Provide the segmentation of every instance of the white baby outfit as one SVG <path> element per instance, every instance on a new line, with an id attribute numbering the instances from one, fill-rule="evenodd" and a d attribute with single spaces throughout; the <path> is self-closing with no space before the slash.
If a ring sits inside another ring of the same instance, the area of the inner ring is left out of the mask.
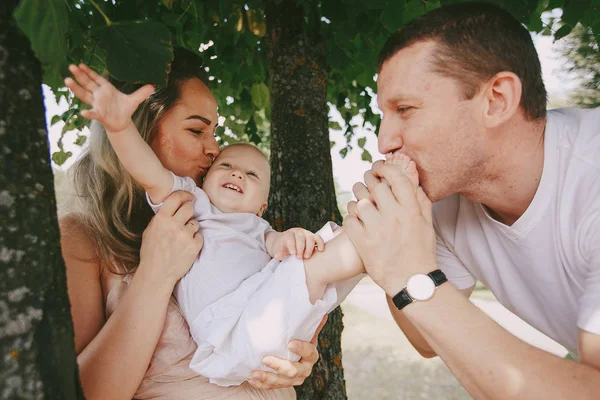
<path id="1" fill-rule="evenodd" d="M 271 258 L 266 251 L 265 234 L 272 230 L 267 221 L 250 213 L 224 213 L 211 204 L 205 192 L 196 186 L 192 178 L 182 178 L 174 175 L 173 191 L 184 190 L 194 194 L 194 218 L 199 222 L 204 241 L 203 248 L 190 270 L 176 285 L 174 293 L 198 347 L 189 366 L 200 375 L 209 378 L 210 382 L 223 386 L 238 385 L 250 378 L 250 372 L 257 369 L 268 370 L 261 361 L 264 356 L 270 355 L 297 361 L 298 357 L 287 350 L 288 341 L 295 339 L 310 341 L 323 316 L 335 308 L 358 282 L 362 276 L 334 285 L 328 286 L 322 299 L 311 305 L 306 285 L 303 261 L 291 256 L 280 262 Z M 332 238 L 335 224 L 329 222 L 317 233 L 326 241 Z M 163 204 L 154 205 L 147 200 L 156 213 Z"/>

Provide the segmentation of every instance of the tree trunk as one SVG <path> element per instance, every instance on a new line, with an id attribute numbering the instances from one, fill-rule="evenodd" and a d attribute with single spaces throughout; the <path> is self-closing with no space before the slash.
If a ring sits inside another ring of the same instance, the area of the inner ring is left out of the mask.
<path id="1" fill-rule="evenodd" d="M 268 34 L 268 52 L 271 104 L 271 149 L 272 185 L 267 218 L 274 223 L 277 231 L 299 226 L 316 232 L 326 221 L 333 220 L 339 223 L 341 219 L 337 206 L 333 178 L 328 125 L 327 88 L 327 74 L 324 55 L 324 43 L 318 32 L 318 19 L 307 16 L 305 10 L 316 10 L 316 2 L 305 1 L 303 6 L 294 0 L 266 1 L 266 15 Z M 329 315 L 328 322 L 319 337 L 320 359 L 312 374 L 297 391 L 299 400 L 346 399 L 341 356 L 342 313 L 339 307 Z"/>
<path id="2" fill-rule="evenodd" d="M 60 250 L 53 181 L 45 123 L 40 64 L 32 52 L 29 41 L 19 30 L 12 16 L 18 0 L 3 0 L 0 10 L 0 88 L 0 358 L 0 399 L 82 399 L 83 395 L 79 382 L 74 345 L 74 338 L 69 301 L 67 296 L 65 269 Z"/>

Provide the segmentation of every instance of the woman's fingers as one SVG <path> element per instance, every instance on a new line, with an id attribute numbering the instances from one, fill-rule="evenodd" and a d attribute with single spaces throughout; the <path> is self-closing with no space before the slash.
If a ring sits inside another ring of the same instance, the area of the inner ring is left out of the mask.
<path id="1" fill-rule="evenodd" d="M 182 225 L 186 224 L 194 215 L 194 209 L 191 203 L 183 203 L 175 213 L 173 216 L 173 219 Z"/>
<path id="2" fill-rule="evenodd" d="M 194 234 L 198 231 L 199 227 L 199 223 L 194 219 L 193 218 L 189 220 L 188 221 L 185 225 L 186 228 L 188 229 Z"/>
<path id="3" fill-rule="evenodd" d="M 177 191 L 170 194 L 164 201 L 159 213 L 163 213 L 169 216 L 174 216 L 175 214 L 181 206 L 183 204 L 187 202 L 193 201 L 194 197 L 192 193 L 184 191 Z M 181 222 L 182 224 L 186 222 L 192 217 L 190 216 Z"/>

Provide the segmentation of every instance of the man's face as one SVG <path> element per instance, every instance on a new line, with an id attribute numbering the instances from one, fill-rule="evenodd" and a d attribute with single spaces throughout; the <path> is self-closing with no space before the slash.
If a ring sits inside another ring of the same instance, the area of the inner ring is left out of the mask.
<path id="1" fill-rule="evenodd" d="M 484 159 L 484 139 L 482 123 L 483 110 L 481 98 L 477 95 L 471 100 L 464 99 L 458 80 L 433 72 L 433 56 L 438 49 L 434 42 L 420 42 L 401 50 L 383 64 L 378 79 L 378 103 L 383 115 L 378 137 L 379 151 L 384 154 L 398 151 L 407 155 L 416 163 L 421 184 L 425 192 L 433 202 L 455 193 L 467 190 L 478 181 Z"/>

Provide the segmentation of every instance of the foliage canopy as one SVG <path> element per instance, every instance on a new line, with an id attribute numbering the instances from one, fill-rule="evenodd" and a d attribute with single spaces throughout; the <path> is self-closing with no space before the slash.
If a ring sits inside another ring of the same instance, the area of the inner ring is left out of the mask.
<path id="1" fill-rule="evenodd" d="M 278 3 L 288 0 L 47 0 L 23 0 L 15 16 L 22 30 L 28 35 L 44 69 L 44 82 L 52 88 L 58 100 L 62 97 L 68 98 L 73 106 L 71 111 L 53 118 L 52 123 L 62 120 L 66 122 L 63 132 L 82 128 L 87 122 L 76 114 L 81 104 L 71 98 L 62 82 L 69 63 L 85 62 L 98 71 L 108 70 L 114 77 L 124 81 L 145 83 L 164 84 L 170 67 L 173 46 L 179 46 L 198 53 L 214 82 L 212 89 L 219 104 L 220 114 L 226 117 L 225 128 L 216 133 L 224 140 L 247 140 L 264 146 L 268 141 L 270 113 L 268 63 L 265 49 L 269 44 L 264 9 L 267 1 Z M 374 79 L 378 51 L 392 32 L 412 19 L 434 8 L 466 0 L 291 0 L 301 5 L 308 34 L 318 36 L 326 49 L 328 102 L 337 107 L 346 122 L 345 136 L 349 144 L 354 132 L 350 120 L 358 114 L 372 130 L 378 126 L 379 116 L 373 113 L 370 106 L 376 87 Z M 559 39 L 566 35 L 579 23 L 600 39 L 600 0 L 487 0 L 510 11 L 532 31 L 550 34 Z M 557 8 L 564 9 L 559 29 L 553 32 L 551 25 L 543 25 L 541 13 Z M 69 157 L 61 148 L 52 158 L 59 164 Z M 342 129 L 337 123 L 331 121 L 330 128 Z M 370 155 L 363 149 L 363 159 L 370 160 Z M 343 157 L 350 149 L 349 145 L 341 150 Z M 78 139 L 80 145 L 86 140 L 83 136 Z M 364 140 L 360 140 L 359 147 L 364 147 Z"/>

